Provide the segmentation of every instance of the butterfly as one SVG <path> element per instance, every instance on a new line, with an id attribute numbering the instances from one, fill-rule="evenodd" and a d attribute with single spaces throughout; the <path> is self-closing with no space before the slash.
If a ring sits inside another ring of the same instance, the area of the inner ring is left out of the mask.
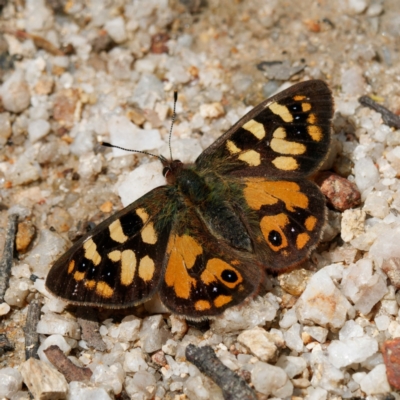
<path id="1" fill-rule="evenodd" d="M 306 259 L 319 242 L 326 212 L 325 200 L 319 188 L 308 178 L 318 169 L 329 151 L 333 100 L 329 87 L 322 80 L 310 80 L 296 84 L 259 104 L 201 153 L 192 165 L 160 156 L 167 185 L 156 188 L 101 223 L 78 241 L 55 262 L 48 274 L 46 284 L 49 291 L 70 303 L 79 305 L 114 308 L 128 307 L 145 302 L 158 292 L 162 302 L 171 312 L 193 319 L 212 317 L 256 294 L 267 272 L 279 273 L 293 268 Z"/>

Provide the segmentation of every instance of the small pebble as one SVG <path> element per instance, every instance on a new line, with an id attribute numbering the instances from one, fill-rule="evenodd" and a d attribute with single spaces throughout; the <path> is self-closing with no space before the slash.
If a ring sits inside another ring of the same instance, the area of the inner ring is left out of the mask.
<path id="1" fill-rule="evenodd" d="M 387 393 L 391 391 L 390 385 L 389 385 L 386 372 L 386 368 L 384 364 L 378 365 L 363 378 L 360 382 L 360 389 L 368 395 L 376 395 L 378 394 Z"/>
<path id="2" fill-rule="evenodd" d="M 39 399 L 54 398 L 65 398 L 68 390 L 68 385 L 63 375 L 52 366 L 48 364 L 33 358 L 30 358 L 21 365 L 20 371 L 23 378 L 23 381 L 35 398 Z"/>
<path id="3" fill-rule="evenodd" d="M 28 84 L 24 78 L 21 69 L 9 77 L 3 84 L 0 89 L 0 93 L 5 110 L 15 113 L 19 113 L 25 110 L 30 104 L 30 92 Z"/>
<path id="4" fill-rule="evenodd" d="M 85 399 L 108 400 L 114 399 L 108 394 L 106 389 L 102 387 L 93 387 L 83 382 L 74 381 L 69 384 L 69 395 L 70 399 Z"/>
<path id="5" fill-rule="evenodd" d="M 0 113 L 0 146 L 4 146 L 7 142 L 7 141 L 10 137 L 12 132 L 10 120 L 10 114 L 5 112 L 6 113 Z"/>
<path id="6" fill-rule="evenodd" d="M 271 395 L 274 397 L 278 397 L 282 398 L 291 396 L 293 392 L 293 386 L 284 370 L 278 367 L 262 362 L 257 362 L 252 370 L 251 375 L 251 380 L 256 390 L 266 395 Z"/>
<path id="7" fill-rule="evenodd" d="M 106 22 L 107 23 L 103 26 L 113 40 L 117 43 L 121 43 L 125 41 L 127 39 L 127 35 L 125 25 L 124 19 L 121 17 L 117 17 L 115 18 L 110 20 Z"/>
<path id="8" fill-rule="evenodd" d="M 48 121 L 42 119 L 38 119 L 38 120 L 31 121 L 28 126 L 28 133 L 30 141 L 33 143 L 39 140 L 47 135 L 50 131 L 50 125 Z"/>
<path id="9" fill-rule="evenodd" d="M 271 340 L 270 335 L 263 329 L 259 327 L 252 328 L 254 329 L 244 331 L 238 336 L 237 340 L 242 344 L 249 348 L 249 350 L 261 360 L 266 362 L 272 359 L 275 355 L 277 348 L 273 340 Z"/>
<path id="10" fill-rule="evenodd" d="M 23 221 L 19 223 L 18 222 L 18 227 L 15 241 L 16 249 L 19 253 L 25 253 L 27 250 L 32 241 L 35 236 L 36 232 L 36 228 L 35 227 L 31 221 L 27 220 L 28 221 Z"/>
<path id="11" fill-rule="evenodd" d="M 279 275 L 278 279 L 282 289 L 294 296 L 300 296 L 305 289 L 308 281 L 312 274 L 310 271 L 303 269 L 296 269 L 288 273 L 284 273 Z"/>
<path id="12" fill-rule="evenodd" d="M 206 118 L 218 118 L 224 115 L 225 112 L 221 103 L 215 102 L 216 103 L 206 104 L 202 104 L 200 107 L 200 113 L 201 117 Z"/>
<path id="13" fill-rule="evenodd" d="M 20 372 L 14 368 L 6 367 L 0 369 L 0 398 L 15 398 L 16 393 L 22 388 L 22 377 Z"/>
<path id="14" fill-rule="evenodd" d="M 10 310 L 11 309 L 10 305 L 5 302 L 1 303 L 0 304 L 0 315 L 4 315 L 8 314 L 8 313 Z"/>
<path id="15" fill-rule="evenodd" d="M 323 327 L 331 327 L 340 328 L 345 322 L 347 313 L 351 310 L 351 305 L 341 292 L 336 287 L 325 269 L 322 269 L 313 275 L 303 293 L 300 297 L 296 305 L 296 312 L 300 322 L 304 323 L 308 323 L 312 321 Z"/>

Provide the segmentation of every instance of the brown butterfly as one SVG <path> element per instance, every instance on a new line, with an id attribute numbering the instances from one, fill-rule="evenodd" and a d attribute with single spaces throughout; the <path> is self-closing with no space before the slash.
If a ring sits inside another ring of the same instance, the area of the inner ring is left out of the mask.
<path id="1" fill-rule="evenodd" d="M 331 92 L 326 83 L 319 80 L 311 80 L 297 84 L 261 103 L 241 119 L 198 157 L 194 164 L 187 165 L 177 160 L 170 160 L 160 157 L 167 184 L 151 191 L 127 207 L 111 216 L 74 244 L 51 268 L 46 281 L 47 288 L 53 293 L 71 303 L 89 306 L 121 308 L 145 302 L 158 292 L 164 305 L 174 313 L 195 319 L 217 315 L 227 308 L 238 304 L 257 291 L 266 271 L 283 272 L 302 262 L 317 245 L 325 219 L 325 200 L 318 187 L 306 178 L 316 171 L 326 157 L 329 148 L 333 101 Z"/>

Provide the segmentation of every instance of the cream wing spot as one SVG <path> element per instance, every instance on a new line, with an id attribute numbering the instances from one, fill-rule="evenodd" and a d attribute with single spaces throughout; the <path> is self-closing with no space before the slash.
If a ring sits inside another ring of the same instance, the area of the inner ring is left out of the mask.
<path id="1" fill-rule="evenodd" d="M 227 140 L 226 145 L 226 147 L 230 154 L 236 154 L 241 152 L 241 149 L 236 146 L 231 140 Z"/>
<path id="2" fill-rule="evenodd" d="M 142 221 L 144 225 L 148 220 L 149 218 L 149 216 L 145 209 L 143 208 L 138 208 L 136 211 L 136 213 Z"/>
<path id="3" fill-rule="evenodd" d="M 153 260 L 147 255 L 141 259 L 139 264 L 138 273 L 139 277 L 146 282 L 150 281 L 153 278 L 155 269 L 155 265 Z"/>
<path id="4" fill-rule="evenodd" d="M 283 139 L 273 138 L 271 141 L 270 145 L 272 149 L 273 150 L 278 153 L 283 154 L 290 154 L 295 155 L 304 154 L 306 151 L 306 146 L 300 143 L 295 142 L 291 142 Z"/>
<path id="5" fill-rule="evenodd" d="M 132 250 L 125 250 L 122 252 L 121 259 L 121 273 L 120 278 L 121 284 L 126 286 L 130 285 L 133 281 L 135 275 L 137 262 L 135 254 Z"/>
<path id="6" fill-rule="evenodd" d="M 273 133 L 273 138 L 281 139 L 285 139 L 286 137 L 286 132 L 284 128 L 282 127 L 278 127 Z"/>
<path id="7" fill-rule="evenodd" d="M 85 258 L 92 261 L 95 266 L 99 265 L 101 261 L 101 257 L 99 253 L 97 251 L 97 246 L 91 238 L 90 238 L 83 244 L 83 248 L 85 249 Z"/>
<path id="8" fill-rule="evenodd" d="M 154 228 L 154 224 L 151 222 L 152 223 L 148 223 L 141 232 L 141 236 L 144 243 L 151 244 L 155 244 L 157 241 L 157 236 L 156 232 Z"/>
<path id="9" fill-rule="evenodd" d="M 291 157 L 288 157 L 282 156 L 280 157 L 276 157 L 272 162 L 275 166 L 277 168 L 281 170 L 290 171 L 296 170 L 298 168 L 298 164 L 295 158 Z"/>
<path id="10" fill-rule="evenodd" d="M 282 118 L 283 121 L 286 122 L 293 122 L 293 117 L 288 108 L 278 103 L 273 103 L 269 105 L 269 109 L 276 115 L 277 115 Z"/>
<path id="11" fill-rule="evenodd" d="M 248 165 L 253 166 L 257 166 L 261 164 L 261 157 L 259 153 L 253 150 L 248 150 L 243 152 L 239 155 L 238 159 L 247 163 Z"/>
<path id="12" fill-rule="evenodd" d="M 107 255 L 110 260 L 114 262 L 117 262 L 121 260 L 121 251 L 116 250 L 111 252 Z"/>
<path id="13" fill-rule="evenodd" d="M 253 119 L 243 125 L 243 128 L 253 134 L 256 138 L 260 140 L 264 138 L 266 135 L 265 129 L 263 124 L 258 122 Z"/>
<path id="14" fill-rule="evenodd" d="M 121 224 L 120 220 L 119 219 L 112 222 L 109 227 L 110 235 L 110 236 L 114 241 L 118 243 L 122 243 L 126 242 L 128 238 L 124 233 Z"/>

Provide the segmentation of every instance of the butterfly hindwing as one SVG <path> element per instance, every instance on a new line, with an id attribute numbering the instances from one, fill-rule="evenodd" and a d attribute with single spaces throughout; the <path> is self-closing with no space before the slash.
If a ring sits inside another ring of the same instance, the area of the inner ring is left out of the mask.
<path id="1" fill-rule="evenodd" d="M 46 285 L 50 291 L 72 303 L 86 305 L 122 308 L 130 306 L 144 301 L 152 296 L 158 287 L 162 272 L 161 268 L 167 245 L 171 223 L 171 216 L 161 215 L 163 210 L 168 209 L 168 187 L 162 187 L 153 190 L 135 202 L 104 221 L 72 246 L 54 265 L 48 274 Z M 166 208 L 160 207 L 162 203 Z"/>
<path id="2" fill-rule="evenodd" d="M 243 192 L 247 206 L 257 214 L 260 240 L 255 250 L 268 271 L 283 272 L 304 260 L 318 243 L 320 238 L 320 233 L 325 220 L 326 209 L 325 200 L 319 189 L 313 182 L 306 180 L 288 181 L 284 180 L 270 181 L 263 178 L 245 178 Z"/>
<path id="3" fill-rule="evenodd" d="M 239 176 L 263 176 L 272 179 L 294 179 L 308 176 L 318 168 L 326 155 L 330 144 L 330 123 L 333 113 L 333 103 L 331 91 L 323 81 L 316 80 L 299 83 L 267 100 L 260 104 L 248 113 L 198 157 L 195 164 L 204 169 L 208 163 L 215 164 L 221 171 Z"/>
<path id="4" fill-rule="evenodd" d="M 172 229 L 164 262 L 165 274 L 160 287 L 160 297 L 163 303 L 174 313 L 194 319 L 215 315 L 220 313 L 229 307 L 239 304 L 246 298 L 255 292 L 261 280 L 261 270 L 255 263 L 250 254 L 246 255 L 217 241 L 207 231 L 195 212 L 189 209 L 182 213 Z"/>

